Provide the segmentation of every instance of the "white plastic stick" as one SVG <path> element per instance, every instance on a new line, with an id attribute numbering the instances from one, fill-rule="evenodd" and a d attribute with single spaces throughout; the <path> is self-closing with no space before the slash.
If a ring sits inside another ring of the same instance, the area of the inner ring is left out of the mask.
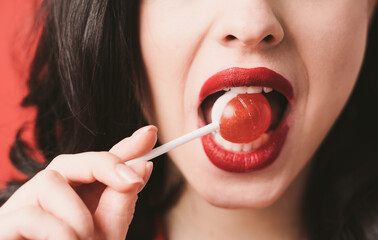
<path id="1" fill-rule="evenodd" d="M 192 140 L 202 136 L 210 133 L 218 129 L 220 124 L 216 123 L 212 123 L 200 128 L 195 130 L 182 136 L 175 139 L 152 150 L 148 153 L 140 157 L 125 162 L 125 164 L 129 166 L 135 163 L 142 161 L 146 161 L 150 160 L 167 152 L 175 148 Z"/>

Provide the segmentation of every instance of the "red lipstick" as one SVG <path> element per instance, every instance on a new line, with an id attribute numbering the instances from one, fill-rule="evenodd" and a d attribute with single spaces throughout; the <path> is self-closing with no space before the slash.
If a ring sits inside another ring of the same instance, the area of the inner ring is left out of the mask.
<path id="1" fill-rule="evenodd" d="M 289 129 L 289 125 L 288 121 L 290 113 L 289 109 L 294 106 L 294 97 L 293 88 L 289 81 L 279 74 L 269 69 L 262 67 L 257 68 L 230 68 L 217 73 L 207 80 L 202 87 L 199 96 L 199 104 L 209 95 L 228 88 L 244 86 L 259 86 L 271 88 L 285 96 L 290 106 L 286 111 L 278 126 L 273 132 L 268 141 L 258 149 L 247 152 L 235 152 L 226 150 L 216 142 L 210 134 L 206 135 L 201 138 L 204 150 L 210 161 L 217 167 L 226 171 L 233 172 L 249 172 L 261 169 L 267 167 L 277 159 L 285 142 Z M 203 125 L 204 123 L 199 124 Z"/>

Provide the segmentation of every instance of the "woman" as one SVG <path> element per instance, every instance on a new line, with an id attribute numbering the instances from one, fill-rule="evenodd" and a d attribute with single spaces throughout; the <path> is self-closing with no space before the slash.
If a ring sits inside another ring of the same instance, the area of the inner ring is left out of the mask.
<path id="1" fill-rule="evenodd" d="M 128 234 L 129 239 L 152 239 L 162 232 L 166 239 L 377 239 L 377 162 L 372 152 L 377 139 L 377 129 L 370 103 L 378 101 L 373 94 L 377 72 L 367 64 L 354 93 L 343 114 L 341 113 L 355 85 L 363 60 L 369 27 L 377 1 L 366 0 L 320 1 L 187 1 L 84 1 L 66 1 L 45 1 L 42 5 L 43 29 L 29 80 L 30 92 L 23 104 L 37 106 L 36 133 L 37 144 L 47 162 L 41 166 L 30 159 L 31 152 L 18 137 L 12 150 L 12 158 L 16 166 L 32 177 L 0 208 L 1 238 L 77 238 L 122 239 Z M 271 103 L 273 120 L 263 143 L 255 144 L 244 152 L 245 145 L 229 144 L 211 134 L 169 152 L 168 159 L 160 158 L 155 161 L 154 172 L 145 190 L 141 192 L 133 221 L 129 228 L 138 192 L 143 188 L 152 171 L 152 163 L 143 163 L 128 167 L 121 163 L 150 151 L 156 140 L 157 128 L 153 126 L 144 127 L 125 139 L 137 128 L 149 123 L 159 127 L 159 141 L 163 143 L 212 121 L 207 117 L 213 103 L 225 91 L 248 91 L 248 87 L 265 87 L 264 97 Z M 3 195 L 5 200 L 19 184 L 11 182 Z"/>

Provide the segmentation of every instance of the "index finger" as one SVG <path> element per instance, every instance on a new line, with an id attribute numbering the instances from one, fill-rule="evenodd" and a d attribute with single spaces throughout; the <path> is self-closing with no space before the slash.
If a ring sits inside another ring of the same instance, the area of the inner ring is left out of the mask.
<path id="1" fill-rule="evenodd" d="M 143 178 L 136 173 L 132 168 L 127 167 L 124 163 L 125 160 L 141 155 L 150 150 L 154 145 L 156 141 L 156 128 L 151 126 L 152 127 L 146 127 L 141 129 L 131 136 L 123 140 L 117 144 L 108 152 L 90 152 L 68 155 L 61 155 L 54 159 L 47 168 L 58 172 L 70 183 L 91 183 L 95 181 L 101 182 L 117 191 L 122 192 L 128 191 L 135 184 L 143 184 L 144 182 Z"/>
<path id="2" fill-rule="evenodd" d="M 129 160 L 144 154 L 150 151 L 154 146 L 157 140 L 157 128 L 151 125 L 150 126 L 146 126 L 134 132 L 132 136 L 124 139 L 112 147 L 109 151 L 118 157 L 124 160 Z M 126 152 L 125 146 L 133 144 L 130 141 L 138 141 L 142 136 L 144 144 L 134 144 L 133 148 L 129 149 L 128 148 Z"/>

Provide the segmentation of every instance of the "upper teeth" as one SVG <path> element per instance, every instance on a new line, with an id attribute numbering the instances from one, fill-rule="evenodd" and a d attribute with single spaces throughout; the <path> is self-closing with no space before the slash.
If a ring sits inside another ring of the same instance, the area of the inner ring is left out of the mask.
<path id="1" fill-rule="evenodd" d="M 258 93 L 262 93 L 264 91 L 266 93 L 268 93 L 272 91 L 272 88 L 267 87 L 255 86 L 251 86 L 247 87 L 243 86 L 241 87 L 236 87 L 228 89 L 225 91 L 230 91 L 238 94 L 249 93 L 249 94 Z"/>

